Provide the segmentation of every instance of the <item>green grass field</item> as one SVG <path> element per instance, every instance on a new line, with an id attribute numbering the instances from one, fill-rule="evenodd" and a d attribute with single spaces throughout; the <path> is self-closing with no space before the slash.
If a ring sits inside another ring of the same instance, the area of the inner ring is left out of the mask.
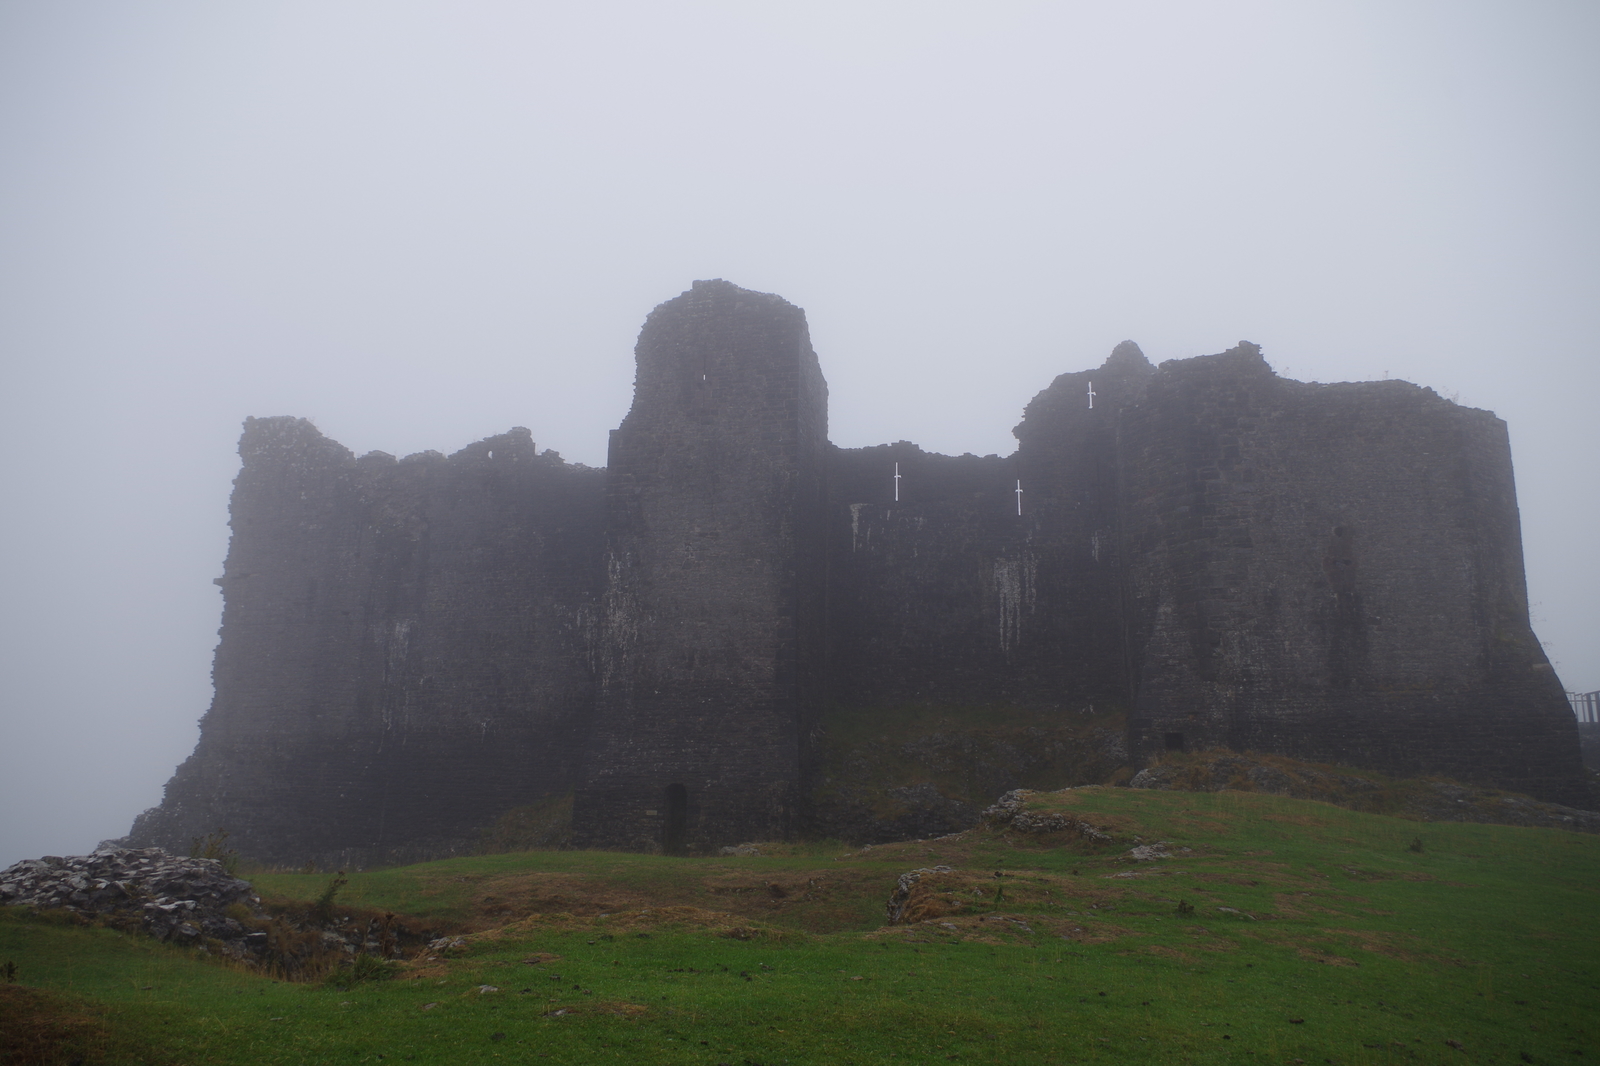
<path id="1" fill-rule="evenodd" d="M 760 857 L 690 859 L 571 851 L 496 855 L 356 874 L 338 899 L 347 912 L 399 910 L 414 929 L 466 937 L 458 950 L 407 960 L 390 981 L 282 983 L 143 938 L 18 912 L 0 914 L 0 961 L 15 961 L 18 984 L 0 987 L 0 1026 L 10 1063 L 470 1063 L 485 1062 L 752 1064 L 853 1063 L 1580 1063 L 1600 1058 L 1600 838 L 1551 830 L 1407 821 L 1266 795 L 1084 788 L 1034 799 L 1116 832 L 1112 847 L 973 830 L 959 837 L 870 848 L 776 846 Z M 328 884 L 328 874 L 257 876 L 259 890 L 282 907 L 304 906 Z M 954 870 L 924 877 L 912 899 L 909 924 L 884 926 L 884 906 L 899 873 L 939 863 Z M 1134 863 L 1127 854 L 1135 839 L 1166 842 L 1173 857 Z"/>

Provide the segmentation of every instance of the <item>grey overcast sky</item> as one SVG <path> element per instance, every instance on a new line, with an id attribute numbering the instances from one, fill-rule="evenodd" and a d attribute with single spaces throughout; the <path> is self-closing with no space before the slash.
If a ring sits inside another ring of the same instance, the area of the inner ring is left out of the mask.
<path id="1" fill-rule="evenodd" d="M 192 748 L 207 701 L 236 437 L 245 415 L 302 414 L 355 451 L 449 451 L 517 424 L 569 459 L 603 466 L 606 440 L 631 401 L 632 342 L 647 311 L 705 277 L 778 293 L 806 309 L 832 397 L 832 439 L 847 447 L 907 438 L 935 451 L 1008 454 L 1023 405 L 1058 373 L 1095 366 L 1125 337 L 1158 362 L 1257 341 L 1279 373 L 1311 381 L 1405 378 L 1507 419 L 1514 445 L 1534 621 L 1569 689 L 1600 689 L 1600 417 L 1600 5 L 1591 0 L 1256 0 L 1073 2 L 307 0 L 0 0 L 0 501 L 0 864 L 43 853 L 77 853 L 125 830 Z"/>

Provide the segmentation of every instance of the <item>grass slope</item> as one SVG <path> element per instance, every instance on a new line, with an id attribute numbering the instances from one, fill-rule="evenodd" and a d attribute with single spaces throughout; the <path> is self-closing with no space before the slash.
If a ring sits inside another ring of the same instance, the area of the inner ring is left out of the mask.
<path id="1" fill-rule="evenodd" d="M 1600 838 L 1541 829 L 1411 822 L 1271 795 L 1087 788 L 1033 796 L 1033 804 L 1111 829 L 1118 843 L 1089 848 L 1074 838 L 976 830 L 955 837 L 854 851 L 778 847 L 762 857 L 704 859 L 570 852 L 486 856 L 353 875 L 340 903 L 405 911 L 411 924 L 464 935 L 461 947 L 406 962 L 396 980 L 345 984 L 281 984 L 139 938 L 18 913 L 0 914 L 0 959 L 15 960 L 24 993 L 0 998 L 0 1033 L 35 1032 L 33 1048 L 4 1061 L 203 1063 L 921 1063 L 1582 1063 L 1600 1055 Z M 899 873 L 937 865 L 913 890 L 910 925 L 883 926 L 883 907 Z M 256 879 L 263 892 L 304 905 L 327 885 L 326 875 L 271 875 Z M 1136 862 L 1127 855 L 1134 841 L 1167 841 L 1170 858 Z M 40 1026 L 78 1024 L 53 1060 Z"/>

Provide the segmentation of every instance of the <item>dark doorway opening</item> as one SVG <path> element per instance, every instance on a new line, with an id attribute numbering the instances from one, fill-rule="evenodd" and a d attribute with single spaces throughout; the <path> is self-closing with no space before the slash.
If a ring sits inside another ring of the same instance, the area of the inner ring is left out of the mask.
<path id="1" fill-rule="evenodd" d="M 665 823 L 663 849 L 666 854 L 675 855 L 685 854 L 686 848 L 687 826 L 687 791 L 684 785 L 675 783 L 667 786 L 665 793 Z"/>
<path id="2" fill-rule="evenodd" d="M 1171 751 L 1185 751 L 1185 738 L 1183 733 L 1179 732 L 1169 732 L 1164 734 L 1165 749 Z"/>

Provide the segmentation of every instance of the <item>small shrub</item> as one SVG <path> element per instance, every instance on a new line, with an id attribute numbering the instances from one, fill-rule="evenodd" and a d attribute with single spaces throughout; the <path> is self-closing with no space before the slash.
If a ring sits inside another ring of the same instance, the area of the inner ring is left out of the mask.
<path id="1" fill-rule="evenodd" d="M 260 956 L 261 971 L 276 980 L 305 983 L 321 980 L 329 973 L 338 969 L 344 960 L 341 941 L 328 942 L 317 928 L 301 929 L 287 917 L 280 915 L 257 922 L 256 929 L 267 934 L 267 942 Z"/>
<path id="2" fill-rule="evenodd" d="M 345 875 L 345 871 L 339 870 L 312 904 L 311 912 L 314 919 L 320 922 L 329 921 L 332 917 L 336 897 L 341 888 L 348 884 L 348 879 Z"/>
<path id="3" fill-rule="evenodd" d="M 226 872 L 231 876 L 237 876 L 240 860 L 238 850 L 227 847 L 226 842 L 230 834 L 228 830 L 220 827 L 205 836 L 192 838 L 190 857 L 210 859 L 220 862 Z"/>
<path id="4" fill-rule="evenodd" d="M 503 813 L 491 827 L 480 830 L 477 851 L 480 855 L 537 850 L 560 850 L 569 846 L 572 826 L 573 794 L 569 793 L 548 796 L 533 804 L 514 808 Z"/>
<path id="5" fill-rule="evenodd" d="M 333 984 L 351 985 L 364 981 L 377 981 L 388 980 L 395 976 L 396 968 L 389 962 L 372 955 L 363 954 L 356 957 L 348 969 L 342 969 L 329 975 L 326 982 Z"/>

